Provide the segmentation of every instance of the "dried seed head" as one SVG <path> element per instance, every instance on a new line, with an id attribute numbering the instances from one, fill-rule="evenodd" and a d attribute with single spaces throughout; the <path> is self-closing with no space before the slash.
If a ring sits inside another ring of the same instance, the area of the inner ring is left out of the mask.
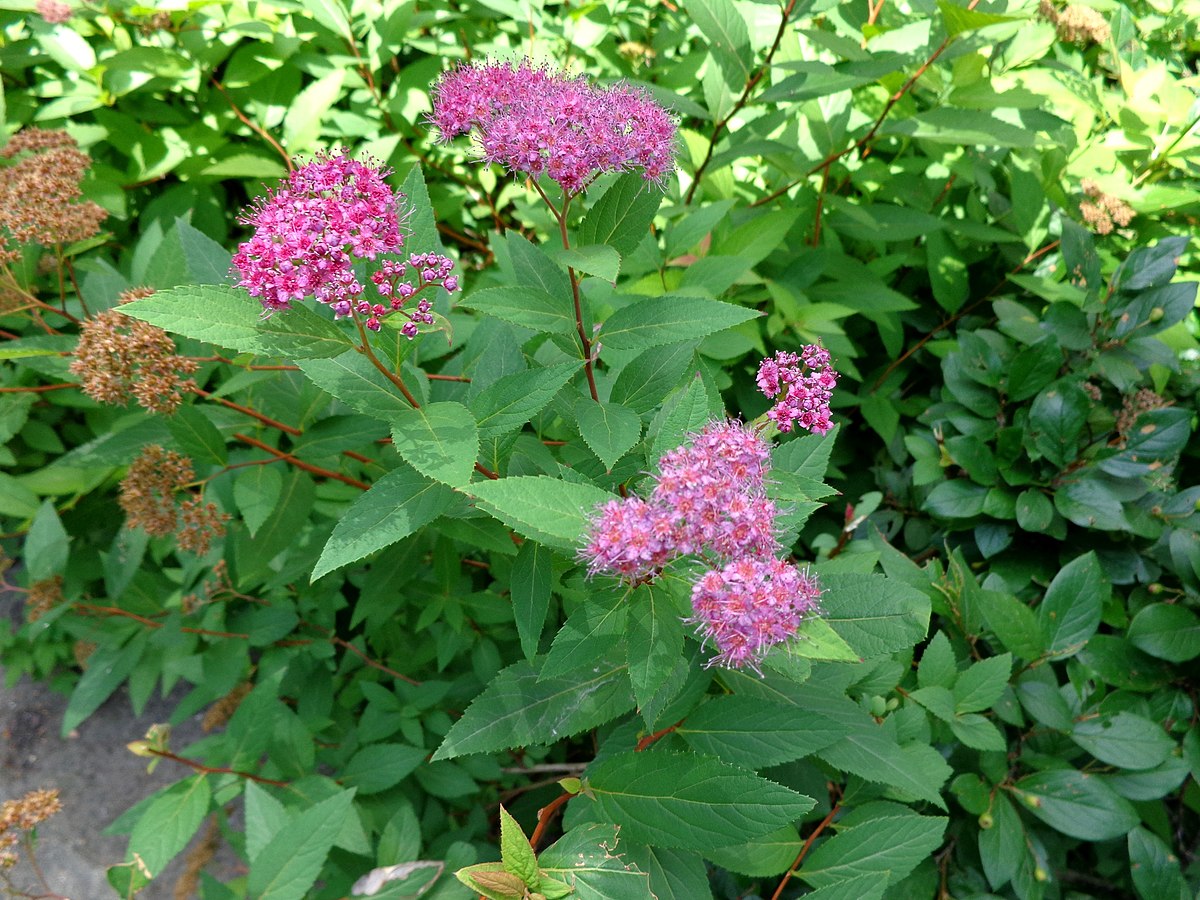
<path id="1" fill-rule="evenodd" d="M 226 724 L 239 707 L 241 702 L 253 687 L 252 682 L 246 681 L 239 684 L 229 693 L 212 704 L 206 712 L 201 724 L 202 730 L 207 733 L 222 727 Z"/>
<path id="2" fill-rule="evenodd" d="M 1171 402 L 1154 391 L 1149 389 L 1141 389 L 1134 393 L 1126 395 L 1123 399 L 1122 409 L 1117 413 L 1115 428 L 1119 435 L 1124 439 L 1134 430 L 1138 418 L 1145 413 L 1153 410 L 1170 406 Z"/>
<path id="3" fill-rule="evenodd" d="M 219 511 L 214 503 L 205 503 L 198 495 L 182 501 L 179 510 L 182 526 L 176 536 L 180 548 L 202 556 L 208 552 L 213 538 L 223 536 L 225 532 L 224 522 L 230 519 L 228 515 Z"/>
<path id="4" fill-rule="evenodd" d="M 196 385 L 186 377 L 197 370 L 197 363 L 178 355 L 173 341 L 162 328 L 123 315 L 114 307 L 84 321 L 71 370 L 80 377 L 82 388 L 87 395 L 100 402 L 121 405 L 133 399 L 144 408 L 156 413 L 171 414 L 179 408 L 184 394 Z M 123 303 L 149 295 L 154 292 L 143 288 L 125 292 L 119 300 Z"/>
<path id="5" fill-rule="evenodd" d="M 1080 206 L 1081 216 L 1088 227 L 1097 234 L 1106 235 L 1113 231 L 1114 226 L 1127 227 L 1136 215 L 1132 207 L 1115 196 L 1106 194 L 1094 180 L 1084 178 L 1081 182 L 1081 188 L 1088 199 L 1081 201 Z"/>
<path id="6" fill-rule="evenodd" d="M 1066 42 L 1082 44 L 1091 43 L 1104 44 L 1111 38 L 1111 28 L 1103 16 L 1098 11 L 1087 6 L 1072 4 L 1066 7 L 1053 21 L 1060 39 Z"/>
<path id="7" fill-rule="evenodd" d="M 149 445 L 133 463 L 121 483 L 119 503 L 127 515 L 129 527 L 140 527 L 153 536 L 164 536 L 176 530 L 178 519 L 175 506 L 174 494 L 194 479 L 194 472 L 190 459 L 173 451 L 167 451 L 159 445 Z"/>
<path id="8" fill-rule="evenodd" d="M 60 811 L 62 807 L 57 789 L 33 790 L 19 799 L 5 801 L 0 807 L 0 833 L 13 830 L 30 830 Z"/>
<path id="9" fill-rule="evenodd" d="M 36 582 L 30 586 L 25 603 L 25 614 L 27 622 L 34 622 L 49 612 L 64 599 L 62 588 L 63 580 L 62 575 L 56 575 L 49 578 Z"/>

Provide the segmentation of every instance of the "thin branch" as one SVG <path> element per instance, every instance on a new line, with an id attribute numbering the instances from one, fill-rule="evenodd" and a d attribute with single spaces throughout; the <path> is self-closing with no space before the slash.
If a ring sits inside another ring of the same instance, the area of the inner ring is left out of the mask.
<path id="1" fill-rule="evenodd" d="M 663 737 L 670 733 L 675 731 L 685 721 L 682 719 L 673 724 L 640 739 L 635 747 L 635 752 L 641 752 Z"/>
<path id="2" fill-rule="evenodd" d="M 210 77 L 210 81 L 224 97 L 239 120 L 271 145 L 283 159 L 288 172 L 294 171 L 294 164 L 289 154 L 275 138 L 263 128 L 248 118 L 229 95 L 224 87 L 214 75 Z"/>
<path id="3" fill-rule="evenodd" d="M 319 632 L 330 642 L 351 652 L 364 662 L 368 666 L 414 686 L 420 686 L 421 682 L 399 672 L 373 659 L 352 643 L 342 638 L 335 633 L 316 624 L 305 621 L 302 624 Z"/>
<path id="4" fill-rule="evenodd" d="M 71 388 L 77 388 L 81 385 L 77 383 L 71 382 L 69 383 L 58 383 L 47 385 L 30 386 L 8 387 L 0 387 L 0 392 L 7 393 L 40 393 Z"/>
<path id="5" fill-rule="evenodd" d="M 370 486 L 349 476 L 304 461 L 287 452 L 279 450 L 252 437 L 239 433 L 234 433 L 234 438 L 285 460 L 296 467 L 313 474 L 339 481 L 366 491 Z"/>
<path id="6" fill-rule="evenodd" d="M 166 751 L 150 748 L 146 748 L 144 752 L 154 756 L 159 757 L 183 764 L 203 774 L 230 774 L 259 783 L 284 788 L 290 787 L 289 783 L 271 779 L 248 772 L 225 767 L 211 767 L 203 763 Z"/>
<path id="7" fill-rule="evenodd" d="M 220 404 L 249 416 L 268 426 L 279 430 L 293 436 L 300 436 L 303 432 L 299 429 L 273 419 L 248 407 L 246 407 L 221 397 L 216 396 L 198 387 L 193 387 L 192 392 L 203 398 Z"/>
<path id="8" fill-rule="evenodd" d="M 779 900 L 787 883 L 799 868 L 815 840 L 832 821 L 841 808 L 839 804 L 835 803 L 827 815 L 807 838 L 794 862 L 784 875 L 772 896 L 770 900 Z"/>
<path id="9" fill-rule="evenodd" d="M 375 367 L 394 384 L 413 408 L 420 408 L 420 404 L 407 388 L 398 374 L 394 373 L 378 359 L 370 345 L 366 331 L 357 312 L 352 309 L 352 317 L 358 329 L 363 344 L 357 349 L 365 354 Z"/>
<path id="10" fill-rule="evenodd" d="M 549 823 L 562 806 L 575 795 L 564 792 L 539 811 L 537 825 L 530 839 L 530 845 L 535 851 L 542 838 Z"/>

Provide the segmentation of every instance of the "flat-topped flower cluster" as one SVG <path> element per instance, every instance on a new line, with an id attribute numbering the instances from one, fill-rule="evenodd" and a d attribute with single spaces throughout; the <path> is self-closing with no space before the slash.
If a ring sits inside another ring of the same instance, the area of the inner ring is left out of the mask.
<path id="1" fill-rule="evenodd" d="M 458 287 L 451 260 L 437 254 L 414 254 L 405 262 L 389 260 L 371 277 L 381 300 L 373 301 L 365 296 L 365 286 L 355 272 L 355 263 L 401 252 L 404 242 L 404 222 L 400 211 L 402 199 L 386 182 L 391 169 L 340 155 L 318 154 L 315 159 L 292 172 L 282 186 L 259 199 L 239 221 L 254 228 L 251 238 L 240 245 L 232 260 L 242 286 L 260 299 L 267 313 L 288 308 L 291 302 L 309 297 L 332 307 L 337 318 L 360 314 L 369 330 L 378 331 L 384 317 L 399 312 L 409 320 L 400 331 L 410 338 L 416 336 L 418 324 L 433 324 L 429 300 L 421 299 L 412 311 L 404 309 L 408 300 L 428 287 L 439 285 L 452 292 Z M 415 277 L 407 281 L 400 280 L 410 269 Z"/>
<path id="2" fill-rule="evenodd" d="M 765 486 L 770 464 L 770 446 L 751 428 L 736 420 L 715 421 L 685 444 L 663 455 L 650 498 L 631 497 L 604 503 L 597 512 L 582 554 L 591 573 L 616 574 L 633 584 L 649 580 L 671 561 L 684 556 L 700 556 L 710 567 L 694 584 L 692 595 L 693 621 L 704 640 L 712 642 L 719 652 L 710 664 L 756 668 L 770 647 L 794 636 L 803 618 L 817 609 L 821 589 L 815 577 L 777 556 L 781 551 L 776 525 L 778 507 L 766 495 Z"/>
<path id="3" fill-rule="evenodd" d="M 600 173 L 641 169 L 648 180 L 660 181 L 674 169 L 677 124 L 673 116 L 641 89 L 622 83 L 605 87 L 524 61 L 514 64 L 499 62 L 460 66 L 446 73 L 432 86 L 433 110 L 430 117 L 444 143 L 472 131 L 476 132 L 483 161 L 536 178 L 546 175 L 571 195 L 580 193 Z"/>

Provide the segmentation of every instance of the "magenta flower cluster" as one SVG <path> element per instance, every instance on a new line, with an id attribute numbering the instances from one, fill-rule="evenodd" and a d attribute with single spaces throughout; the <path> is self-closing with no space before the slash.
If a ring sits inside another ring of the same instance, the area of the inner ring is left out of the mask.
<path id="1" fill-rule="evenodd" d="M 756 667 L 770 647 L 794 635 L 803 617 L 816 609 L 821 590 L 815 579 L 777 556 L 781 549 L 776 532 L 777 508 L 764 491 L 771 458 L 769 445 L 749 427 L 737 421 L 713 422 L 687 443 L 662 455 L 658 475 L 649 498 L 631 497 L 602 504 L 595 514 L 582 555 L 592 575 L 608 572 L 636 584 L 650 579 L 671 561 L 682 556 L 700 556 L 711 568 L 693 585 L 693 621 L 703 638 L 714 643 L 719 653 L 709 664 Z"/>
<path id="2" fill-rule="evenodd" d="M 799 354 L 787 351 L 778 351 L 775 356 L 762 360 L 757 377 L 757 385 L 768 398 L 776 399 L 776 404 L 768 413 L 781 432 L 790 432 L 796 424 L 817 434 L 826 434 L 832 427 L 829 403 L 838 378 L 828 351 L 816 345 L 805 345 Z"/>
<path id="3" fill-rule="evenodd" d="M 255 229 L 250 239 L 240 245 L 232 261 L 243 287 L 260 299 L 267 313 L 288 308 L 293 301 L 311 297 L 332 307 L 337 318 L 358 314 L 364 316 L 366 328 L 378 331 L 384 317 L 398 312 L 409 320 L 401 330 L 411 338 L 417 333 L 417 325 L 433 323 L 430 301 L 421 298 L 412 311 L 404 309 L 408 300 L 428 287 L 440 285 L 453 292 L 458 286 L 450 259 L 434 254 L 413 254 L 406 263 L 389 260 L 371 277 L 382 302 L 369 300 L 355 270 L 356 263 L 400 252 L 404 243 L 401 197 L 384 181 L 392 170 L 342 155 L 319 154 L 315 159 L 292 172 L 280 188 L 259 199 L 238 221 Z M 400 281 L 409 269 L 414 273 L 414 280 Z"/>
<path id="4" fill-rule="evenodd" d="M 573 196 L 583 190 L 600 173 L 641 168 L 647 180 L 662 181 L 674 168 L 677 124 L 673 116 L 642 90 L 622 83 L 601 88 L 579 78 L 521 61 L 516 65 L 500 62 L 461 66 L 445 73 L 432 87 L 433 109 L 430 119 L 446 143 L 461 134 L 476 131 L 483 160 L 535 178 L 546 175 Z"/>

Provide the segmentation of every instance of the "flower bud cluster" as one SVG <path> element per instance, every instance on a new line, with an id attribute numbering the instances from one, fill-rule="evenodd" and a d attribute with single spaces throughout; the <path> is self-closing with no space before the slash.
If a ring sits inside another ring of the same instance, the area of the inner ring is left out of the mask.
<path id="1" fill-rule="evenodd" d="M 45 246 L 74 243 L 95 236 L 108 212 L 92 202 L 77 202 L 81 194 L 81 182 L 91 162 L 90 157 L 79 150 L 76 141 L 66 132 L 27 128 L 14 135 L 0 151 L 0 158 L 15 161 L 8 165 L 0 165 L 0 262 L 11 262 L 19 258 L 19 251 L 7 243 L 36 243 Z"/>
<path id="2" fill-rule="evenodd" d="M 83 391 L 98 402 L 121 405 L 132 399 L 149 411 L 165 414 L 175 413 L 182 401 L 183 395 L 196 386 L 188 376 L 197 370 L 197 364 L 192 360 L 178 355 L 173 340 L 162 328 L 123 315 L 115 308 L 90 317 L 83 324 L 70 371 L 80 377 Z M 142 288 L 124 292 L 118 302 L 123 303 L 151 295 L 154 291 Z"/>
<path id="3" fill-rule="evenodd" d="M 131 465 L 120 485 L 119 504 L 126 514 L 129 527 L 140 527 L 155 538 L 175 533 L 180 548 L 203 555 L 208 551 L 212 539 L 225 533 L 224 523 L 229 517 L 211 503 L 204 503 L 200 495 L 187 492 L 186 488 L 194 480 L 194 470 L 190 458 L 156 445 L 148 445 Z M 183 490 L 187 495 L 177 507 L 175 494 Z"/>
<path id="4" fill-rule="evenodd" d="M 62 807 L 57 789 L 31 791 L 19 799 L 5 801 L 0 807 L 0 871 L 11 868 L 17 863 L 17 856 L 14 848 L 19 842 L 18 831 L 29 831 L 61 810 Z"/>
<path id="5" fill-rule="evenodd" d="M 498 164 L 508 171 L 538 178 L 545 174 L 571 195 L 580 193 L 600 173 L 641 169 L 646 180 L 661 181 L 673 170 L 677 127 L 675 119 L 643 90 L 624 84 L 596 87 L 585 79 L 537 66 L 525 59 L 516 65 L 500 62 L 464 65 L 447 72 L 432 86 L 433 110 L 430 118 L 444 142 L 475 130 L 484 162 Z"/>
<path id="6" fill-rule="evenodd" d="M 711 567 L 693 584 L 693 619 L 704 639 L 711 640 L 719 652 L 710 664 L 755 668 L 770 647 L 793 636 L 804 616 L 816 610 L 820 592 L 816 579 L 776 556 L 781 550 L 776 531 L 777 506 L 764 493 L 770 462 L 770 447 L 756 432 L 738 421 L 714 421 L 688 443 L 663 455 L 659 464 L 659 475 L 649 498 L 631 497 L 606 503 L 596 511 L 582 555 L 592 575 L 609 572 L 634 583 L 649 580 L 669 562 L 682 556 L 699 556 Z"/>
<path id="7" fill-rule="evenodd" d="M 816 345 L 805 345 L 799 354 L 787 351 L 778 351 L 775 356 L 762 360 L 757 377 L 757 384 L 764 395 L 777 401 L 768 414 L 782 432 L 790 432 L 796 424 L 817 434 L 826 434 L 832 427 L 829 405 L 837 379 L 828 351 Z"/>
<path id="8" fill-rule="evenodd" d="M 240 245 L 232 260 L 243 287 L 260 299 L 267 313 L 288 308 L 292 301 L 310 297 L 332 306 L 338 319 L 356 314 L 366 317 L 365 327 L 378 332 L 384 316 L 401 310 L 408 299 L 428 287 L 439 285 L 452 292 L 458 287 L 451 260 L 436 254 L 413 254 L 406 263 L 385 260 L 372 279 L 383 302 L 369 300 L 354 268 L 356 262 L 376 259 L 383 254 L 398 254 L 404 245 L 403 221 L 399 211 L 402 198 L 385 181 L 391 169 L 354 160 L 343 155 L 322 155 L 291 173 L 282 187 L 259 200 L 239 221 L 254 228 L 252 237 Z M 414 311 L 402 313 L 410 320 L 401 330 L 407 337 L 415 337 L 419 323 L 433 324 L 429 299 L 420 299 Z M 398 281 L 410 266 L 420 283 Z"/>
<path id="9" fill-rule="evenodd" d="M 35 11 L 49 24 L 59 24 L 68 22 L 72 15 L 72 11 L 69 5 L 58 0 L 38 0 L 35 4 Z"/>

